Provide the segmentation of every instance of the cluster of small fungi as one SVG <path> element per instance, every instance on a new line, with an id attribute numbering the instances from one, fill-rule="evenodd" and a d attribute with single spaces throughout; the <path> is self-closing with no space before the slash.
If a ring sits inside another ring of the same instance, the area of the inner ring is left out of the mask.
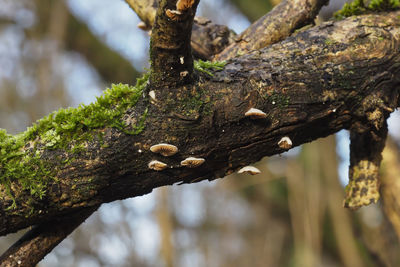
<path id="1" fill-rule="evenodd" d="M 177 147 L 173 145 L 165 143 L 161 143 L 150 147 L 151 152 L 160 154 L 166 157 L 175 155 L 178 151 Z M 190 168 L 195 168 L 201 165 L 205 162 L 204 158 L 189 157 L 179 163 L 181 164 L 179 165 Z M 260 110 L 255 108 L 251 108 L 245 113 L 245 117 L 248 117 L 252 119 L 263 119 L 267 117 L 267 114 Z M 167 168 L 169 166 L 165 163 L 157 160 L 152 160 L 148 165 L 149 168 L 157 171 L 161 171 Z M 283 136 L 278 143 L 278 145 L 281 149 L 288 150 L 292 147 L 293 144 L 291 140 L 288 136 Z M 247 173 L 253 175 L 260 174 L 261 172 L 259 169 L 253 166 L 245 166 L 238 171 L 239 174 L 243 173 Z"/>
<path id="2" fill-rule="evenodd" d="M 178 151 L 177 147 L 173 145 L 164 143 L 154 145 L 150 147 L 150 151 L 154 153 L 158 153 L 166 157 L 175 155 Z M 182 161 L 181 161 L 180 165 L 183 166 L 190 168 L 195 168 L 201 165 L 206 161 L 204 160 L 206 159 L 202 158 L 189 157 Z M 168 165 L 160 161 L 156 160 L 152 160 L 148 165 L 149 168 L 157 171 L 161 171 L 167 168 L 169 166 Z"/>
<path id="3" fill-rule="evenodd" d="M 180 20 L 183 13 L 192 7 L 194 3 L 194 0 L 178 0 L 176 4 L 176 10 L 166 9 L 165 13 L 171 20 L 176 21 Z"/>

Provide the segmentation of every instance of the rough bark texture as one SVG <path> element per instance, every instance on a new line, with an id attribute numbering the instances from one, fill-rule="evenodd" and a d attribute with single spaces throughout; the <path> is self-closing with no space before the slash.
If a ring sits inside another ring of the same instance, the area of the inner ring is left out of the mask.
<path id="1" fill-rule="evenodd" d="M 128 120 L 138 120 L 139 115 L 148 109 L 144 131 L 137 135 L 127 135 L 113 128 L 98 129 L 104 133 L 102 142 L 96 138 L 88 140 L 86 150 L 73 154 L 57 149 L 47 149 L 41 160 L 51 165 L 56 172 L 56 179 L 47 186 L 45 195 L 42 199 L 32 198 L 29 191 L 21 191 L 17 180 L 10 186 L 15 194 L 17 207 L 9 210 L 12 200 L 3 185 L 0 193 L 1 201 L 0 233 L 4 235 L 34 224 L 46 222 L 56 217 L 79 211 L 84 207 L 97 207 L 100 203 L 146 194 L 158 186 L 220 178 L 247 164 L 257 161 L 263 157 L 284 152 L 277 144 L 281 137 L 289 136 L 295 146 L 336 132 L 360 121 L 359 113 L 370 109 L 371 102 L 363 101 L 371 96 L 378 96 L 385 107 L 398 107 L 398 96 L 400 59 L 399 52 L 400 26 L 399 11 L 387 14 L 360 16 L 333 23 L 329 22 L 289 38 L 283 42 L 229 61 L 223 70 L 213 72 L 214 76 L 200 73 L 195 84 L 169 89 L 155 90 L 156 101 L 150 102 L 147 95 L 141 98 L 134 109 L 129 109 L 124 118 Z M 174 144 L 180 149 L 173 157 L 164 157 L 149 151 L 150 146 L 164 142 Z M 198 168 L 191 169 L 180 166 L 180 161 L 190 156 L 205 158 L 206 162 Z M 254 120 L 243 115 L 251 106 L 267 112 L 267 118 Z M 153 158 L 167 163 L 169 168 L 159 172 L 149 169 L 147 165 Z M 69 164 L 66 160 L 60 160 L 60 156 L 74 158 Z"/>
<path id="2" fill-rule="evenodd" d="M 344 202 L 344 206 L 352 209 L 356 209 L 377 202 L 379 198 L 379 171 L 382 158 L 381 154 L 385 144 L 387 133 L 386 119 L 388 115 L 386 114 L 386 118 L 382 118 L 384 124 L 377 132 L 371 131 L 369 127 L 365 127 L 353 126 L 350 132 L 350 138 L 351 142 L 350 147 L 350 157 L 349 178 L 349 182 L 346 188 L 346 198 Z"/>

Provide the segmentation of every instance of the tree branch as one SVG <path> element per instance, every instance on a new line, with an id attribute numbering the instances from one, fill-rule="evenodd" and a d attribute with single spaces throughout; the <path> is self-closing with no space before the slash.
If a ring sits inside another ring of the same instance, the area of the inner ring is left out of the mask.
<path id="1" fill-rule="evenodd" d="M 27 267 L 34 266 L 41 260 L 57 245 L 62 241 L 94 212 L 99 206 L 85 209 L 70 215 L 59 218 L 40 224 L 29 231 L 23 236 L 12 246 L 5 252 L 1 255 L 0 260 L 1 266 L 6 267 L 15 267 L 13 266 Z"/>
<path id="2" fill-rule="evenodd" d="M 199 0 L 162 0 L 157 10 L 156 18 L 152 30 L 150 45 L 150 56 L 151 66 L 150 83 L 156 87 L 160 87 L 187 83 L 192 81 L 193 65 L 193 61 L 190 43 L 192 26 L 195 13 Z"/>
<path id="3" fill-rule="evenodd" d="M 195 17 L 192 29 L 191 43 L 192 51 L 194 57 L 205 60 L 211 60 L 213 56 L 221 52 L 227 46 L 234 41 L 235 33 L 226 26 L 212 23 L 210 20 L 200 17 Z M 156 14 L 156 10 L 158 5 L 156 0 L 125 0 L 129 5 L 137 14 L 142 21 L 150 28 L 153 26 Z"/>
<path id="4" fill-rule="evenodd" d="M 158 91 L 151 100 L 148 95 L 142 96 L 143 83 L 130 93 L 121 85 L 89 107 L 65 110 L 44 119 L 26 133 L 13 138 L 0 131 L 0 142 L 6 153 L 0 157 L 0 175 L 2 183 L 0 187 L 0 234 L 10 233 L 31 225 L 47 222 L 56 217 L 77 212 L 83 207 L 96 207 L 102 203 L 145 194 L 160 186 L 181 182 L 186 183 L 223 177 L 239 168 L 262 158 L 286 151 L 277 144 L 282 137 L 288 136 L 296 146 L 350 127 L 361 120 L 360 114 L 371 109 L 371 102 L 362 101 L 376 95 L 380 104 L 393 109 L 398 106 L 400 57 L 398 51 L 400 39 L 400 11 L 389 13 L 353 17 L 342 21 L 326 23 L 301 33 L 282 42 L 230 60 L 221 71 L 208 70 L 212 75 L 199 72 L 199 80 L 192 85 L 168 88 Z M 174 156 L 167 157 L 151 152 L 150 147 L 159 143 L 171 143 L 180 150 Z M 205 158 L 205 163 L 195 168 L 182 167 L 180 162 L 188 157 Z M 252 119 L 244 115 L 249 108 L 259 108 L 267 114 L 264 119 Z M 148 165 L 151 160 L 158 160 L 167 164 L 168 168 L 160 171 L 150 170 Z M 123 105 L 133 99 L 137 100 L 135 107 Z M 44 182 L 37 177 L 38 172 L 45 178 Z M 140 124 L 144 119 L 143 131 Z"/>
<path id="5" fill-rule="evenodd" d="M 215 57 L 215 60 L 223 60 L 248 53 L 249 51 L 259 49 L 278 42 L 289 36 L 296 30 L 308 24 L 313 24 L 316 16 L 323 5 L 327 4 L 329 0 L 284 0 L 268 13 L 254 23 L 241 34 L 236 37 L 236 42 L 231 44 Z"/>

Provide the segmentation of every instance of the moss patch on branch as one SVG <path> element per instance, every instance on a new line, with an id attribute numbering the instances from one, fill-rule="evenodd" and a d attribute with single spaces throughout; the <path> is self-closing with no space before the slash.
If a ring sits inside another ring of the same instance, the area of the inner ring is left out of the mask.
<path id="1" fill-rule="evenodd" d="M 121 119 L 126 111 L 137 103 L 147 82 L 149 75 L 145 74 L 142 78 L 138 79 L 135 87 L 122 84 L 112 85 L 111 89 L 107 89 L 94 103 L 73 108 L 61 109 L 39 120 L 24 132 L 14 136 L 10 135 L 4 130 L 0 129 L 0 183 L 4 186 L 13 202 L 10 208 L 15 208 L 15 192 L 12 192 L 12 183 L 18 182 L 23 190 L 29 190 L 31 197 L 42 199 L 46 192 L 45 188 L 48 182 L 54 179 L 55 170 L 43 156 L 43 151 L 60 149 L 67 153 L 74 153 L 83 149 L 85 142 L 91 141 L 97 135 L 101 141 L 103 139 L 98 129 L 109 128 L 115 128 L 127 134 L 138 134 L 144 129 L 147 110 L 137 120 L 135 125 L 128 125 Z"/>
<path id="2" fill-rule="evenodd" d="M 209 61 L 196 60 L 195 62 L 194 60 L 194 66 L 195 70 L 205 73 L 211 76 L 214 76 L 212 72 L 209 71 L 211 70 L 221 70 L 225 67 L 226 63 L 225 61 L 217 61 L 213 62 Z"/>
<path id="3" fill-rule="evenodd" d="M 396 9 L 400 7 L 400 0 L 370 0 L 367 4 L 362 0 L 355 0 L 350 3 L 345 3 L 342 9 L 338 11 L 334 14 L 334 18 L 341 19 L 355 15 L 358 15 L 370 13 L 384 11 L 390 11 Z"/>

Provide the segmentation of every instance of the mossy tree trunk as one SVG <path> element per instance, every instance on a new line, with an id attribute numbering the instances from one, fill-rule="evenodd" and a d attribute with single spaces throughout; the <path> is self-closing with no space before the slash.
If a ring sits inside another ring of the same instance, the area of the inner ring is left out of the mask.
<path id="1" fill-rule="evenodd" d="M 181 77 L 182 70 L 171 70 L 171 57 L 180 60 L 175 51 L 157 47 L 160 30 L 153 33 L 152 46 L 153 60 L 157 60 L 157 53 L 162 54 L 167 60 L 155 62 L 150 82 L 129 90 L 120 86 L 91 106 L 61 112 L 44 119 L 26 134 L 14 138 L 0 133 L 0 141 L 14 157 L 0 157 L 1 199 L 0 233 L 4 235 L 32 225 L 42 225 L 57 220 L 53 227 L 63 227 L 63 218 L 70 218 L 72 214 L 82 214 L 75 223 L 83 220 L 102 203 L 150 193 L 154 188 L 177 183 L 188 183 L 221 178 L 264 157 L 281 153 L 287 150 L 278 145 L 282 137 L 289 137 L 294 147 L 331 134 L 343 129 L 370 131 L 374 122 L 386 119 L 391 111 L 397 107 L 399 98 L 400 42 L 400 11 L 366 15 L 323 24 L 287 38 L 281 42 L 228 59 L 222 70 L 213 69 L 213 64 L 204 65 L 208 73 L 193 71 L 190 60 L 178 63 L 188 68 L 190 79 L 174 83 L 174 79 Z M 185 30 L 191 23 L 194 12 L 173 23 L 165 15 L 166 8 L 173 9 L 175 1 L 163 1 L 158 13 L 163 22 L 154 27 L 172 27 L 165 34 L 175 31 L 183 22 Z M 3 264 L 11 266 L 22 259 L 41 259 L 48 251 L 32 249 L 28 254 L 12 250 L 1 259 Z M 177 154 L 167 157 L 151 152 L 149 147 L 161 143 L 174 144 L 179 150 Z M 181 166 L 180 162 L 189 157 L 204 158 L 205 163 L 195 168 Z M 244 116 L 249 108 L 258 108 L 266 113 L 266 118 L 256 119 Z M 164 162 L 169 167 L 161 171 L 150 170 L 148 163 L 153 160 Z M 190 40 L 190 31 L 182 31 L 183 37 L 177 41 Z M 132 104 L 125 102 L 129 95 Z M 15 158 L 21 159 L 17 165 Z M 68 235 L 68 231 L 59 235 Z"/>

